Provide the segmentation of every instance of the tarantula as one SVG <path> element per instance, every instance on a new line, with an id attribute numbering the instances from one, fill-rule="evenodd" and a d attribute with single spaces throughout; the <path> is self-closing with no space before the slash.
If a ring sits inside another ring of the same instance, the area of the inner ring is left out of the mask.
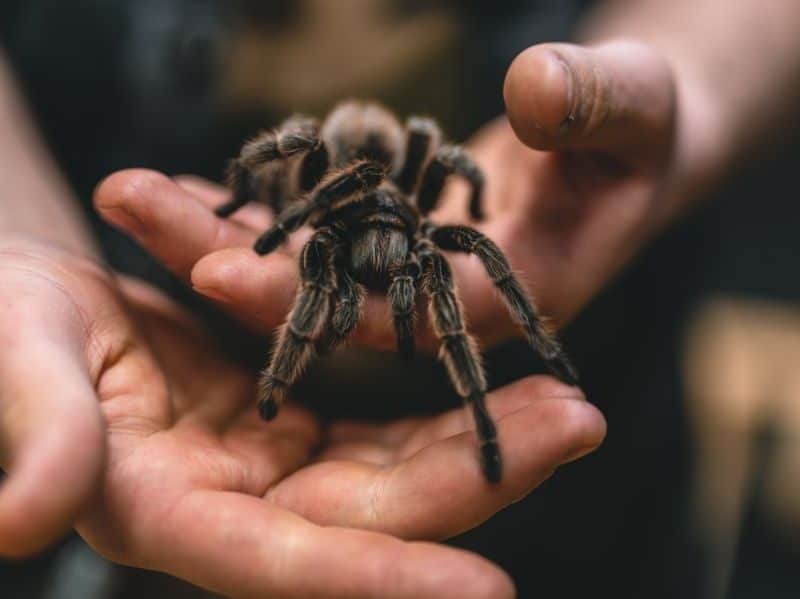
<path id="1" fill-rule="evenodd" d="M 253 249 L 262 256 L 274 250 L 307 221 L 316 231 L 303 248 L 300 259 L 301 284 L 291 312 L 279 332 L 273 355 L 259 382 L 259 412 L 265 420 L 274 418 L 290 387 L 316 352 L 329 352 L 346 339 L 358 324 L 365 289 L 388 293 L 399 352 L 404 358 L 413 355 L 418 288 L 428 297 L 431 324 L 441 341 L 440 353 L 457 393 L 472 409 L 479 441 L 482 470 L 488 482 L 499 482 L 503 471 L 496 429 L 485 405 L 486 379 L 476 345 L 466 329 L 449 264 L 439 249 L 474 254 L 481 260 L 517 324 L 554 374 L 571 384 L 577 381 L 576 372 L 558 343 L 543 324 L 532 301 L 513 274 L 504 255 L 490 239 L 469 226 L 438 226 L 426 217 L 435 207 L 447 177 L 456 173 L 471 184 L 470 213 L 475 220 L 482 217 L 483 173 L 460 146 L 442 144 L 439 126 L 429 118 L 411 117 L 404 128 L 392 113 L 374 102 L 347 101 L 337 106 L 321 125 L 307 116 L 292 116 L 276 129 L 263 132 L 244 144 L 239 157 L 230 162 L 227 176 L 233 198 L 215 211 L 224 218 L 255 198 L 262 197 L 278 215 L 273 225 L 257 239 Z"/>

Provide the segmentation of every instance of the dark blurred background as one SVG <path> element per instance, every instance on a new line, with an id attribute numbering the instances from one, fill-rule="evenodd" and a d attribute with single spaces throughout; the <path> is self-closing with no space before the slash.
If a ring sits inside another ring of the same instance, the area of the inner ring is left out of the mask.
<path id="1" fill-rule="evenodd" d="M 452 543 L 484 554 L 511 572 L 522 597 L 688 597 L 781 599 L 800 595 L 800 357 L 800 278 L 797 274 L 800 215 L 794 166 L 800 153 L 798 139 L 787 139 L 783 145 L 752 158 L 718 196 L 655 242 L 567 328 L 565 342 L 578 365 L 587 396 L 604 412 L 609 424 L 608 438 L 598 453 L 562 469 L 532 495 Z M 410 112 L 434 115 L 458 142 L 502 111 L 502 78 L 515 53 L 536 42 L 568 39 L 590 2 L 559 0 L 522 1 L 317 0 L 227 1 L 202 0 L 0 0 L 0 35 L 47 140 L 85 205 L 109 261 L 117 268 L 155 282 L 204 315 L 228 350 L 259 366 L 265 341 L 251 337 L 192 295 L 133 244 L 99 222 L 88 206 L 93 186 L 111 170 L 133 166 L 154 167 L 172 174 L 191 172 L 218 179 L 244 137 L 296 110 L 322 114 L 344 96 L 374 96 L 405 116 Z M 384 417 L 416 411 L 439 410 L 458 403 L 440 366 L 430 359 L 403 366 L 390 354 L 351 352 L 321 363 L 304 381 L 302 396 L 317 398 L 326 413 Z M 167 577 L 111 565 L 94 554 L 75 537 L 26 563 L 0 563 L 0 597 L 12 599 L 56 598 L 201 597 L 206 595 Z M 487 361 L 493 387 L 537 370 L 528 349 L 514 344 L 494 350 Z"/>

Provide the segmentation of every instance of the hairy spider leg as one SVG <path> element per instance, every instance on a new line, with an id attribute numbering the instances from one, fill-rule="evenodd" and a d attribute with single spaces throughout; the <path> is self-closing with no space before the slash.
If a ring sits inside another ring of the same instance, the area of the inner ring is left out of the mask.
<path id="1" fill-rule="evenodd" d="M 258 176 L 252 179 L 253 186 L 251 196 L 255 201 L 262 202 L 272 210 L 273 214 L 278 214 L 286 207 L 287 201 L 292 195 L 292 191 L 287 174 L 287 164 L 283 161 L 269 163 L 258 170 Z"/>
<path id="2" fill-rule="evenodd" d="M 397 340 L 398 351 L 402 359 L 411 359 L 415 352 L 415 339 L 417 287 L 421 272 L 420 264 L 415 253 L 410 252 L 405 264 L 392 276 L 388 292 Z"/>
<path id="3" fill-rule="evenodd" d="M 435 121 L 427 118 L 413 116 L 408 119 L 406 127 L 407 132 L 406 149 L 402 168 L 394 180 L 399 189 L 406 195 L 410 195 L 417 186 L 423 167 L 431 155 L 438 147 L 441 141 L 441 131 Z"/>
<path id="4" fill-rule="evenodd" d="M 320 139 L 318 146 L 312 149 L 305 154 L 299 167 L 297 185 L 301 194 L 308 192 L 316 187 L 320 182 L 328 171 L 330 164 L 330 155 L 326 143 Z"/>
<path id="5" fill-rule="evenodd" d="M 301 188 L 303 183 L 311 185 L 310 190 L 321 178 L 327 169 L 328 154 L 323 142 L 319 137 L 318 124 L 315 119 L 298 115 L 289 118 L 276 130 L 263 131 L 251 140 L 244 144 L 238 157 L 230 162 L 227 172 L 227 182 L 232 191 L 232 199 L 216 209 L 215 213 L 221 217 L 227 217 L 256 197 L 259 180 L 259 169 L 270 163 L 277 161 L 283 161 L 302 154 L 306 155 L 300 170 Z M 309 154 L 315 157 L 308 163 Z M 315 176 L 317 181 L 312 183 Z"/>
<path id="6" fill-rule="evenodd" d="M 317 351 L 321 354 L 327 354 L 333 351 L 345 341 L 356 327 L 361 317 L 361 310 L 364 298 L 364 291 L 362 286 L 357 283 L 347 271 L 347 267 L 345 263 L 345 254 L 339 250 L 337 257 L 336 269 L 338 274 L 337 288 L 331 299 L 331 310 L 329 324 L 317 344 Z"/>
<path id="7" fill-rule="evenodd" d="M 471 407 L 479 442 L 481 463 L 485 478 L 492 483 L 499 482 L 502 476 L 502 461 L 496 428 L 485 405 L 486 382 L 485 375 L 474 340 L 465 330 L 460 302 L 456 294 L 450 267 L 443 255 L 436 250 L 428 240 L 423 240 L 416 245 L 422 269 L 422 285 L 430 301 L 429 310 L 435 333 L 442 340 L 440 355 L 457 392 L 467 405 Z"/>
<path id="8" fill-rule="evenodd" d="M 462 252 L 475 255 L 480 259 L 492 281 L 500 293 L 515 323 L 522 328 L 530 345 L 543 359 L 549 370 L 564 382 L 573 385 L 578 384 L 578 373 L 556 338 L 548 330 L 538 313 L 532 300 L 515 277 L 505 256 L 493 241 L 481 233 L 467 226 L 448 226 L 436 227 L 428 224 L 424 229 L 426 235 L 439 247 L 446 250 Z"/>
<path id="9" fill-rule="evenodd" d="M 469 203 L 470 216 L 477 221 L 483 219 L 482 200 L 484 184 L 484 177 L 482 172 L 462 147 L 451 145 L 445 145 L 439 148 L 424 170 L 417 195 L 417 206 L 422 214 L 426 215 L 434 209 L 439 199 L 447 177 L 452 174 L 456 174 L 466 179 L 472 188 Z"/>
<path id="10" fill-rule="evenodd" d="M 309 198 L 290 205 L 277 217 L 275 224 L 258 238 L 253 247 L 259 255 L 270 253 L 285 241 L 289 234 L 300 228 L 316 210 L 328 209 L 332 203 L 357 195 L 362 195 L 377 187 L 385 177 L 385 172 L 382 166 L 370 161 L 361 161 L 352 164 L 322 180 L 311 193 Z"/>
<path id="11" fill-rule="evenodd" d="M 335 291 L 337 282 L 335 258 L 342 240 L 328 227 L 317 230 L 304 247 L 300 259 L 301 286 L 286 322 L 279 330 L 277 343 L 268 367 L 262 372 L 258 387 L 258 399 L 259 411 L 263 419 L 269 420 L 276 417 L 279 405 L 285 401 L 289 388 L 300 376 L 314 354 L 314 341 L 327 323 L 331 296 Z"/>

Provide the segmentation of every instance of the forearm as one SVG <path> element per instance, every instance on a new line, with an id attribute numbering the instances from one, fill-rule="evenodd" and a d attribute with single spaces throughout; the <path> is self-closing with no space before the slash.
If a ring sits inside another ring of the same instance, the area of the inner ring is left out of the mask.
<path id="1" fill-rule="evenodd" d="M 649 44 L 662 53 L 671 64 L 675 74 L 679 101 L 678 157 L 686 168 L 690 191 L 700 190 L 714 183 L 737 162 L 746 159 L 766 143 L 779 142 L 787 127 L 796 125 L 798 102 L 800 98 L 800 1 L 764 2 L 757 0 L 674 0 L 667 2 L 660 0 L 608 0 L 585 23 L 582 37 L 591 42 L 620 37 L 634 38 Z"/>
<path id="2" fill-rule="evenodd" d="M 9 234 L 29 236 L 52 241 L 71 250 L 84 254 L 95 254 L 95 247 L 74 195 L 58 169 L 39 136 L 16 88 L 14 80 L 4 54 L 0 48 L 0 138 L 0 236 Z"/>

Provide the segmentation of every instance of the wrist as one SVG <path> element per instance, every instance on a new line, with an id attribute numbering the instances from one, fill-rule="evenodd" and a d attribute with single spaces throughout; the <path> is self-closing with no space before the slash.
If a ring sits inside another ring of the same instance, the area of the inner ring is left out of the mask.
<path id="1" fill-rule="evenodd" d="M 93 242 L 85 235 L 75 235 L 70 231 L 49 233 L 36 228 L 0 226 L 0 249 L 9 250 L 17 248 L 35 248 L 46 249 L 50 251 L 65 252 L 73 256 L 95 261 L 99 259 L 99 253 Z M 0 224 L 5 225 L 1 219 Z"/>
<path id="2" fill-rule="evenodd" d="M 59 244 L 75 252 L 87 255 L 97 255 L 89 230 L 73 192 L 40 137 L 17 89 L 10 70 L 0 48 L 0 131 L 4 131 L 0 138 L 0 157 L 5 171 L 0 179 L 0 236 L 28 236 Z"/>

